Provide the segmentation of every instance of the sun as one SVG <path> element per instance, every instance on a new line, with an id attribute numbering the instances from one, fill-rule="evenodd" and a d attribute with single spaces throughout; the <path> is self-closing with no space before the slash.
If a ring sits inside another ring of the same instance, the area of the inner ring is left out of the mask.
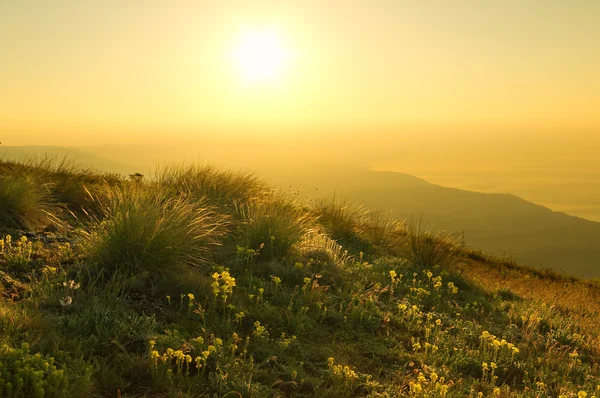
<path id="1" fill-rule="evenodd" d="M 283 73 L 288 66 L 290 57 L 290 52 L 284 45 L 279 35 L 274 31 L 252 31 L 241 34 L 234 52 L 234 58 L 236 66 L 240 74 L 246 82 L 253 83 L 262 83 L 271 82 L 280 79 Z"/>

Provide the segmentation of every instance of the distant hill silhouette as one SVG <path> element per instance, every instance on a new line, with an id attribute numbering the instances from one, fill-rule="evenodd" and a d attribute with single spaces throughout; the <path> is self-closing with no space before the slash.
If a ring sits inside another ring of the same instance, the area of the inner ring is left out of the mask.
<path id="1" fill-rule="evenodd" d="M 464 230 L 466 245 L 496 255 L 506 254 L 512 256 L 519 262 L 534 266 L 545 267 L 563 271 L 571 275 L 589 277 L 600 277 L 600 223 L 591 221 L 561 213 L 508 194 L 487 194 L 439 186 L 410 175 L 393 172 L 372 171 L 365 169 L 343 169 L 319 168 L 306 173 L 298 172 L 266 176 L 274 183 L 310 197 L 330 196 L 334 194 L 352 202 L 376 207 L 388 212 L 393 218 L 417 221 L 422 217 L 433 227 L 461 234 Z"/>

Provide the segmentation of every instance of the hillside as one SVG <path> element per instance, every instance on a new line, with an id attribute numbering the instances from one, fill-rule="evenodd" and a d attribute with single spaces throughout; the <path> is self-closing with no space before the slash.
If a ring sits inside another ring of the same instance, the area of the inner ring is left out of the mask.
<path id="1" fill-rule="evenodd" d="M 157 181 L 126 180 L 80 172 L 76 169 L 34 168 L 7 162 L 0 163 L 0 227 L 3 231 L 0 247 L 0 397 L 116 397 L 208 396 L 223 397 L 436 397 L 592 397 L 599 390 L 600 292 L 597 284 L 500 261 L 461 247 L 447 235 L 390 222 L 375 213 L 354 210 L 332 199 L 309 203 L 275 193 L 256 177 L 209 168 L 165 169 Z"/>
<path id="2" fill-rule="evenodd" d="M 366 169 L 330 170 L 325 168 L 308 173 L 301 173 L 269 174 L 270 180 L 275 184 L 297 190 L 299 194 L 315 198 L 336 195 L 354 202 L 376 207 L 396 218 L 417 220 L 422 217 L 437 228 L 447 230 L 460 235 L 464 232 L 466 245 L 498 256 L 507 254 L 524 264 L 561 271 L 571 275 L 585 277 L 600 277 L 600 223 L 571 216 L 531 203 L 512 195 L 480 193 L 439 186 L 413 176 L 391 172 L 371 171 Z"/>
<path id="3" fill-rule="evenodd" d="M 374 171 L 359 167 L 343 167 L 328 165 L 323 167 L 281 168 L 258 168 L 259 174 L 274 185 L 295 192 L 300 196 L 316 199 L 334 196 L 377 208 L 395 218 L 402 220 L 418 220 L 422 218 L 436 228 L 449 231 L 465 237 L 465 242 L 468 247 L 482 250 L 497 256 L 514 258 L 521 263 L 541 268 L 549 268 L 575 276 L 584 277 L 600 277 L 600 223 L 560 213 L 508 194 L 487 194 L 439 186 L 413 176 L 401 173 Z M 49 147 L 10 147 L 5 150 L 5 159 L 19 159 L 42 156 L 60 158 L 65 156 L 79 163 L 100 170 L 125 174 L 140 172 L 146 174 L 167 159 L 178 159 L 182 154 L 171 148 L 160 149 L 136 144 L 132 145 L 77 148 Z M 119 162 L 127 158 L 131 166 Z"/>

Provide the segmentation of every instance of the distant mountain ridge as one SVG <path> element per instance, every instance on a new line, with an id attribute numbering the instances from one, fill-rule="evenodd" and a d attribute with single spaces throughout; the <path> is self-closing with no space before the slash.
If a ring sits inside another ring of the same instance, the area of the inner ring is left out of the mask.
<path id="1" fill-rule="evenodd" d="M 375 207 L 389 213 L 394 218 L 418 221 L 421 217 L 435 227 L 464 235 L 466 245 L 497 255 L 510 255 L 522 263 L 559 270 L 571 275 L 590 277 L 600 277 L 600 223 L 561 213 L 530 202 L 511 194 L 492 194 L 475 192 L 439 186 L 414 176 L 395 172 L 363 170 L 338 171 L 333 173 L 323 169 L 302 177 L 298 174 L 271 176 L 271 182 L 283 186 L 291 186 L 301 194 L 313 197 L 337 195 L 353 202 Z"/>

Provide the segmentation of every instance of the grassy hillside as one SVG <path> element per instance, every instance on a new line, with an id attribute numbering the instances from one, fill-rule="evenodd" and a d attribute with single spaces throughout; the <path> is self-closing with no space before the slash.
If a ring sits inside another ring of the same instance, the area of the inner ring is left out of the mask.
<path id="1" fill-rule="evenodd" d="M 289 188 L 298 195 L 316 199 L 333 195 L 378 208 L 397 219 L 418 219 L 423 217 L 437 228 L 465 234 L 465 243 L 469 247 L 504 256 L 508 254 L 521 263 L 541 268 L 548 267 L 570 275 L 582 277 L 600 277 L 600 222 L 595 222 L 554 211 L 512 195 L 502 194 L 488 194 L 438 186 L 413 176 L 401 173 L 372 171 L 362 167 L 335 166 L 330 164 L 324 167 L 304 166 L 300 168 L 269 167 L 260 171 L 260 176 L 276 186 Z M 136 144 L 131 145 L 76 148 L 56 147 L 4 147 L 3 160 L 30 159 L 34 156 L 56 159 L 68 158 L 102 171 L 126 174 L 141 172 L 145 174 L 159 165 L 165 165 L 165 159 L 196 159 L 196 152 L 192 157 L 172 148 L 159 148 Z M 133 166 L 126 166 L 118 162 L 124 159 Z"/>
<path id="2" fill-rule="evenodd" d="M 166 169 L 151 182 L 140 178 L 125 179 L 46 164 L 30 166 L 4 162 L 0 164 L 0 385 L 0 397 L 165 397 L 367 397 L 593 397 L 600 389 L 599 289 L 595 283 L 523 267 L 459 247 L 451 236 L 391 221 L 376 213 L 330 199 L 309 203 L 278 193 L 253 176 L 204 167 Z"/>

